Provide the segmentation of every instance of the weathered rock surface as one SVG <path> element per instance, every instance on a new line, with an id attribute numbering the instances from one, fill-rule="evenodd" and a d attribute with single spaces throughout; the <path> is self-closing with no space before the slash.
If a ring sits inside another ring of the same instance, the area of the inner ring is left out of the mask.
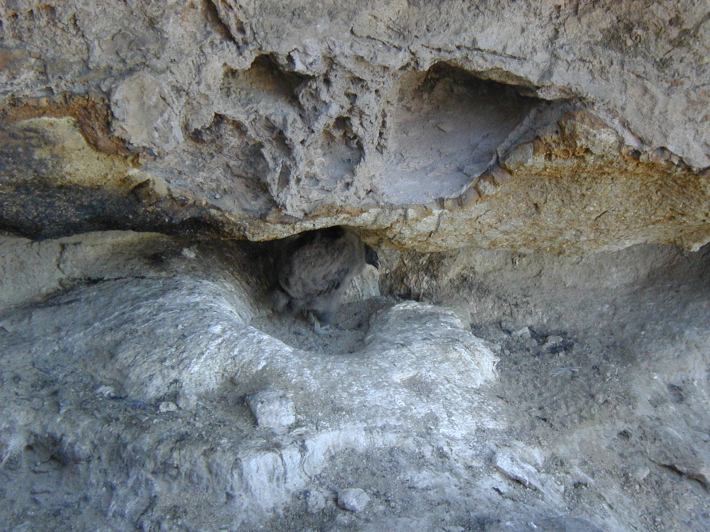
<path id="1" fill-rule="evenodd" d="M 0 4 L 0 522 L 8 529 L 393 530 L 709 530 L 707 499 L 710 475 L 710 245 L 709 21 L 707 3 L 700 0 L 591 2 L 358 0 L 351 2 L 208 0 L 111 2 L 12 0 Z M 271 313 L 267 295 L 272 239 L 331 225 L 350 225 L 380 252 L 380 270 L 369 267 L 349 287 L 333 327 L 318 336 L 302 317 Z"/>
<path id="2" fill-rule="evenodd" d="M 286 429 L 296 421 L 295 408 L 293 402 L 280 391 L 266 389 L 268 390 L 261 390 L 247 397 L 247 402 L 256 420 L 258 426 L 272 429 L 278 431 L 282 431 Z"/>
<path id="3" fill-rule="evenodd" d="M 707 424 L 710 288 L 707 247 L 693 255 L 670 248 L 642 247 L 580 259 L 483 251 L 428 256 L 415 266 L 409 253 L 383 253 L 380 284 L 384 292 L 450 302 L 450 308 L 384 296 L 361 299 L 372 271 L 357 279 L 333 329 L 319 337 L 304 318 L 269 314 L 259 249 L 244 245 L 185 241 L 156 234 L 109 232 L 36 242 L 4 236 L 0 264 L 4 310 L 0 311 L 0 473 L 2 477 L 0 519 L 9 528 L 187 528 L 396 530 L 401 529 L 560 530 L 707 529 Z M 511 335 L 525 324 L 526 335 Z M 551 337 L 557 350 L 546 349 Z"/>
<path id="4" fill-rule="evenodd" d="M 612 5 L 496 1 L 481 5 L 455 0 L 430 4 L 395 0 L 376 5 L 363 1 L 351 3 L 192 1 L 164 6 L 161 2 L 103 3 L 76 1 L 51 3 L 15 2 L 1 6 L 0 77 L 0 225 L 25 236 L 60 236 L 79 231 L 120 228 L 270 239 L 321 226 L 344 224 L 369 230 L 371 238 L 421 250 L 441 250 L 470 245 L 488 248 L 568 251 L 616 249 L 643 242 L 673 242 L 695 250 L 710 239 L 709 131 L 707 127 L 708 32 L 706 2 L 616 2 Z"/>
<path id="5" fill-rule="evenodd" d="M 308 352 L 288 345 L 250 325 L 265 292 L 244 263 L 250 259 L 244 252 L 204 247 L 185 255 L 179 243 L 157 235 L 109 235 L 106 245 L 134 241 L 133 255 L 112 257 L 125 271 L 86 282 L 83 272 L 63 272 L 84 281 L 49 300 L 2 314 L 3 407 L 1 428 L 4 471 L 19 489 L 4 493 L 7 511 L 3 518 L 12 528 L 28 522 L 82 523 L 85 527 L 167 524 L 175 511 L 191 526 L 254 526 L 274 511 L 278 512 L 341 452 L 365 453 L 395 447 L 409 453 L 433 454 L 441 446 L 469 461 L 483 449 L 468 447 L 478 428 L 497 425 L 487 408 L 472 416 L 481 407 L 474 390 L 494 378 L 494 354 L 450 311 L 415 302 L 390 303 L 376 316 L 357 350 L 349 354 Z M 44 268 L 54 275 L 57 263 L 53 242 L 28 245 L 25 251 L 34 261 L 35 272 Z M 32 287 L 41 294 L 50 275 L 29 277 L 22 300 L 33 300 Z M 53 483 L 66 480 L 66 499 L 38 496 Z M 76 238 L 70 243 L 90 251 L 96 234 L 83 241 Z M 354 496 L 350 510 L 364 510 L 362 497 Z M 146 265 L 140 275 L 128 273 L 137 261 Z M 256 428 L 245 401 L 258 419 Z M 83 493 L 80 510 L 72 506 Z M 93 263 L 86 271 L 102 267 Z"/>

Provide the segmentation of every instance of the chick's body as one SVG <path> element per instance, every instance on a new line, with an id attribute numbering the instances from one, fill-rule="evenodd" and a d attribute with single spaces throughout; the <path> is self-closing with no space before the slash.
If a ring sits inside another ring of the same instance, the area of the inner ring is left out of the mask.
<path id="1" fill-rule="evenodd" d="M 285 240 L 281 244 L 276 261 L 276 310 L 282 311 L 287 308 L 295 312 L 302 311 L 312 311 L 321 322 L 330 323 L 337 309 L 344 291 L 354 276 L 361 272 L 367 262 L 377 266 L 376 253 L 362 242 L 355 233 L 340 227 L 307 232 Z"/>

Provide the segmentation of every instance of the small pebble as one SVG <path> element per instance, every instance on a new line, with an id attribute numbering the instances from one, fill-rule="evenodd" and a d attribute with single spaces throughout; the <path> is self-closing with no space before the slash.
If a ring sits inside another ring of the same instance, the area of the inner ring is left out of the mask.
<path id="1" fill-rule="evenodd" d="M 560 336 L 553 335 L 547 337 L 545 342 L 543 346 L 543 350 L 547 352 L 556 352 L 561 351 L 564 346 L 565 339 Z"/>
<path id="2" fill-rule="evenodd" d="M 195 259 L 197 255 L 195 249 L 193 248 L 183 248 L 181 252 L 182 255 L 186 258 L 191 259 Z"/>
<path id="3" fill-rule="evenodd" d="M 282 392 L 275 390 L 263 390 L 247 397 L 247 403 L 257 421 L 257 426 L 262 427 L 269 428 L 276 431 L 283 431 L 295 422 L 295 410 L 294 403 Z"/>
<path id="4" fill-rule="evenodd" d="M 507 452 L 498 452 L 495 458 L 495 465 L 498 470 L 511 480 L 518 482 L 527 488 L 537 490 L 543 492 L 543 487 L 539 473 L 533 466 L 520 460 L 517 456 Z"/>
<path id="5" fill-rule="evenodd" d="M 96 389 L 96 393 L 105 397 L 109 398 L 115 395 L 114 387 L 106 385 L 101 385 Z"/>
<path id="6" fill-rule="evenodd" d="M 640 466 L 633 471 L 632 476 L 637 482 L 643 482 L 647 478 L 650 473 L 650 469 L 646 466 Z"/>
<path id="7" fill-rule="evenodd" d="M 100 385 L 95 391 L 97 394 L 109 399 L 120 399 L 126 395 L 120 391 L 117 391 L 115 387 L 111 385 Z"/>
<path id="8" fill-rule="evenodd" d="M 524 327 L 520 329 L 515 331 L 510 335 L 517 338 L 527 338 L 525 339 L 531 338 L 532 335 L 530 330 L 528 327 Z"/>
<path id="9" fill-rule="evenodd" d="M 161 402 L 158 408 L 159 412 L 162 413 L 170 412 L 174 412 L 178 410 L 178 406 L 173 402 L 169 401 L 163 401 L 165 402 Z"/>
<path id="10" fill-rule="evenodd" d="M 359 512 L 365 509 L 365 508 L 369 502 L 370 498 L 365 491 L 359 488 L 350 488 L 339 491 L 338 496 L 337 503 L 340 508 L 353 512 Z"/>

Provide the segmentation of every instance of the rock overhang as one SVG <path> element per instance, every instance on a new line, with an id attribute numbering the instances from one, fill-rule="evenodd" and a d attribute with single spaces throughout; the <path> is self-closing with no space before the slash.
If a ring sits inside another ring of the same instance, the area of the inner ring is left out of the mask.
<path id="1" fill-rule="evenodd" d="M 209 2 L 182 7 L 180 23 L 139 5 L 132 9 L 101 7 L 92 15 L 121 16 L 123 28 L 107 46 L 98 27 L 79 35 L 67 31 L 67 21 L 84 28 L 92 9 L 67 4 L 36 12 L 31 8 L 6 13 L 7 71 L 0 116 L 3 133 L 2 224 L 6 230 L 37 238 L 112 228 L 269 240 L 309 229 L 340 224 L 359 228 L 373 241 L 427 252 L 464 246 L 578 252 L 620 248 L 639 242 L 672 242 L 694 250 L 708 241 L 708 179 L 702 122 L 695 105 L 705 96 L 650 55 L 635 53 L 637 40 L 659 49 L 666 45 L 663 36 L 651 37 L 643 15 L 620 5 L 617 15 L 636 35 L 627 52 L 638 63 L 620 62 L 618 46 L 602 50 L 614 24 L 590 8 L 577 13 L 540 6 L 527 32 L 517 17 L 502 25 L 494 8 L 469 12 L 452 3 L 446 17 L 424 5 L 403 10 L 391 3 L 379 14 L 364 6 L 332 11 L 330 25 L 324 26 L 321 12 L 297 1 L 277 8 L 269 3 L 248 7 L 238 2 Z M 31 18 L 57 22 L 53 30 L 76 56 L 76 62 L 55 64 L 50 77 L 32 69 L 54 58 L 43 38 L 32 42 L 21 30 Z M 673 29 L 671 56 L 682 56 L 690 75 L 702 75 L 702 63 L 693 62 L 700 44 L 678 40 Z M 274 39 L 275 12 L 292 14 L 295 22 Z M 637 111 L 652 89 L 656 115 Z M 141 29 L 140 47 L 131 51 L 124 46 Z M 695 20 L 699 15 L 693 7 L 674 23 Z M 590 25 L 585 35 L 571 32 L 583 18 Z M 504 40 L 515 28 L 528 39 Z M 85 58 L 86 70 L 79 75 L 75 63 Z M 580 61 L 590 49 L 599 53 L 594 59 Z M 649 21 L 664 14 L 648 13 Z"/>

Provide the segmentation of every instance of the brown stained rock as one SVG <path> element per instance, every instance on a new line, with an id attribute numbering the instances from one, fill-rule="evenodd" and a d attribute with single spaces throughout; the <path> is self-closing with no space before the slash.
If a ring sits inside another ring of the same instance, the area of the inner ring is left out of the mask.
<path id="1" fill-rule="evenodd" d="M 587 111 L 565 113 L 558 122 L 543 128 L 532 141 L 513 146 L 501 159 L 500 165 L 493 165 L 457 198 L 445 198 L 428 206 L 391 207 L 377 217 L 379 224 L 373 227 L 367 208 L 357 213 L 350 209 L 323 204 L 305 220 L 291 219 L 292 226 L 280 230 L 300 231 L 315 223 L 320 226 L 335 223 L 363 226 L 397 247 L 433 251 L 472 245 L 523 250 L 542 249 L 558 252 L 576 252 L 618 248 L 641 242 L 673 242 L 695 250 L 710 239 L 710 221 L 708 217 L 710 183 L 707 172 L 695 172 L 677 157 L 658 149 L 649 155 L 624 144 L 618 133 L 598 117 Z M 259 224 L 258 238 L 268 238 L 273 229 L 269 224 Z M 443 210 L 441 219 L 431 218 L 432 209 Z"/>
<path id="2" fill-rule="evenodd" d="M 451 212 L 450 226 L 444 226 L 439 237 L 451 243 L 460 233 L 483 247 L 509 247 L 515 249 L 550 249 L 560 251 L 574 251 L 602 249 L 645 241 L 674 242 L 694 248 L 710 239 L 710 181 L 706 172 L 695 172 L 682 162 L 654 151 L 651 157 L 644 157 L 623 146 L 617 135 L 597 117 L 587 112 L 565 114 L 553 132 L 536 137 L 531 144 L 514 147 L 509 158 L 503 158 L 501 171 L 486 173 L 477 186 L 483 193 L 486 216 L 466 230 L 469 220 Z M 500 190 L 493 186 L 489 175 L 499 176 L 503 171 L 505 187 Z"/>
<path id="3" fill-rule="evenodd" d="M 430 208 L 385 209 L 388 216 L 378 216 L 380 226 L 368 226 L 378 237 L 400 248 L 411 248 L 423 251 L 438 251 L 470 245 L 483 247 L 524 250 L 543 249 L 556 252 L 583 252 L 621 248 L 640 242 L 671 242 L 696 250 L 710 239 L 710 180 L 707 172 L 695 172 L 676 157 L 655 149 L 650 156 L 623 144 L 617 133 L 599 118 L 588 112 L 566 113 L 556 124 L 543 130 L 532 141 L 512 147 L 499 166 L 493 166 L 459 197 L 446 199 Z M 343 209 L 333 211 L 326 204 L 317 211 L 330 222 L 359 226 L 370 222 L 366 211 L 356 214 Z M 322 218 L 315 216 L 307 221 L 293 220 L 293 228 L 306 228 L 308 223 L 322 223 Z M 259 236 L 267 238 L 272 229 L 265 224 L 259 228 Z M 441 218 L 432 217 L 432 210 L 443 209 Z M 396 212 L 406 212 L 405 216 L 396 216 Z"/>
<path id="4" fill-rule="evenodd" d="M 230 232 L 218 211 L 209 210 L 198 197 L 183 194 L 175 196 L 161 177 L 144 173 L 136 167 L 132 156 L 98 151 L 83 137 L 78 121 L 70 116 L 51 117 L 45 116 L 20 118 L 21 114 L 14 114 L 15 121 L 0 121 L 0 163 L 4 171 L 0 176 L 0 227 L 23 236 L 44 238 L 102 229 L 129 229 L 145 231 L 151 227 L 158 231 L 198 235 L 229 236 Z M 238 225 L 233 219 L 229 224 Z M 217 230 L 218 225 L 226 230 Z"/>
<path id="5" fill-rule="evenodd" d="M 121 155 L 109 154 L 95 150 L 81 133 L 78 122 L 73 117 L 50 117 L 42 116 L 13 122 L 0 123 L 0 135 L 3 140 L 2 157 L 6 171 L 0 180 L 0 185 L 21 184 L 25 182 L 40 182 L 53 186 L 61 186 L 73 184 L 86 186 L 130 188 L 132 180 L 129 176 L 134 168 L 131 160 Z"/>
<path id="6" fill-rule="evenodd" d="M 28 58 L 29 54 L 22 50 L 4 49 L 0 49 L 0 70 L 13 69 L 19 69 Z"/>
<path id="7" fill-rule="evenodd" d="M 111 135 L 110 130 L 111 114 L 107 103 L 102 97 L 75 95 L 66 93 L 56 97 L 32 98 L 11 98 L 0 107 L 0 123 L 14 123 L 32 118 L 45 117 L 57 118 L 62 117 L 70 117 L 75 119 L 78 126 L 87 143 L 100 152 L 111 155 L 120 155 L 126 157 L 130 157 L 135 155 L 127 148 L 122 140 Z"/>
<path id="8" fill-rule="evenodd" d="M 170 17 L 148 4 L 62 2 L 50 8 L 16 9 L 0 13 L 6 39 L 0 50 L 0 123 L 3 199 L 1 225 L 35 237 L 100 228 L 182 231 L 186 220 L 221 236 L 266 240 L 329 225 L 350 225 L 396 247 L 432 251 L 466 246 L 571 252 L 618 248 L 641 242 L 674 242 L 694 250 L 710 239 L 705 116 L 708 96 L 694 81 L 706 77 L 701 28 L 707 11 L 698 3 L 666 12 L 634 9 L 628 4 L 572 10 L 532 2 L 529 14 L 511 20 L 500 3 L 478 11 L 447 1 L 444 6 L 412 5 L 404 18 L 390 4 L 377 10 L 359 3 L 331 10 L 329 27 L 320 27 L 322 10 L 297 3 L 260 2 L 251 7 L 232 1 L 188 3 Z M 298 4 L 298 27 L 284 23 Z M 400 21 L 396 30 L 381 22 L 389 16 Z M 650 27 L 668 27 L 651 39 Z"/>
<path id="9" fill-rule="evenodd" d="M 674 242 L 695 250 L 710 238 L 708 212 L 710 184 L 707 173 L 693 171 L 678 158 L 658 149 L 649 154 L 624 146 L 616 132 L 589 112 L 566 113 L 556 124 L 543 128 L 533 140 L 512 147 L 498 165 L 493 165 L 458 197 L 444 198 L 426 205 L 362 205 L 321 203 L 305 217 L 294 217 L 276 207 L 263 215 L 246 212 L 189 186 L 176 188 L 174 182 L 152 173 L 149 166 L 140 167 L 100 124 L 89 121 L 107 111 L 79 97 L 62 106 L 35 103 L 5 107 L 2 158 L 5 162 L 3 225 L 26 235 L 55 236 L 88 229 L 123 228 L 180 232 L 197 224 L 223 236 L 267 240 L 314 228 L 340 225 L 367 228 L 377 239 L 398 247 L 432 251 L 475 245 L 488 248 L 537 249 L 571 252 L 618 248 L 640 242 Z M 16 191 L 25 184 L 35 186 L 35 202 L 28 202 L 28 192 Z"/>

